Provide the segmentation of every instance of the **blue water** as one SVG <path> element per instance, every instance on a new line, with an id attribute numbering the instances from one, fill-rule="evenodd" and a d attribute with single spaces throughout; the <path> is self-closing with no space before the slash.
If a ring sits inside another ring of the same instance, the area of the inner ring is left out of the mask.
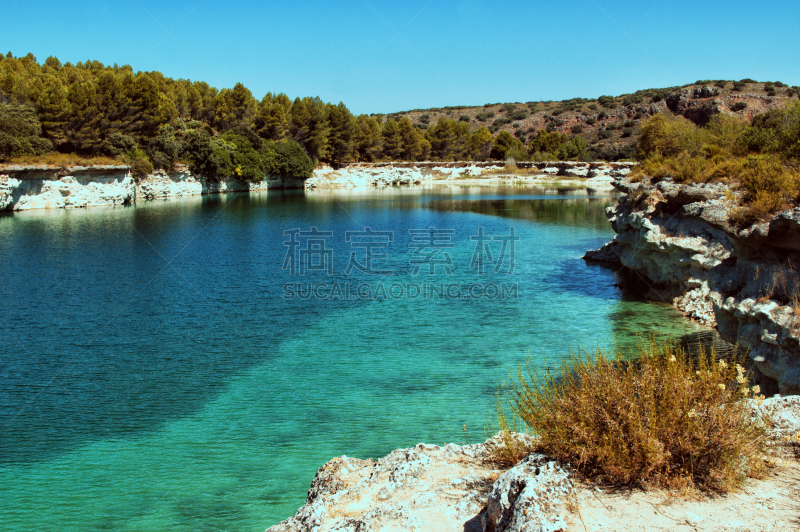
<path id="1" fill-rule="evenodd" d="M 679 334 L 695 328 L 666 305 L 647 303 L 614 287 L 615 272 L 582 262 L 580 255 L 613 237 L 603 212 L 616 198 L 562 190 L 459 187 L 328 193 L 277 192 L 193 198 L 141 204 L 137 207 L 22 213 L 0 216 L 0 518 L 2 530 L 261 530 L 291 515 L 301 503 L 317 468 L 334 456 L 380 457 L 394 448 L 422 442 L 482 442 L 498 382 L 529 355 L 540 365 L 552 364 L 574 346 L 632 345 L 638 332 L 659 331 Z M 287 245 L 292 230 L 331 232 L 302 276 L 298 252 L 315 243 L 304 237 L 296 250 Z M 503 240 L 485 240 L 484 272 L 471 268 L 481 227 L 486 237 L 518 236 L 513 252 L 500 253 Z M 392 236 L 351 236 L 367 227 Z M 373 241 L 372 262 L 367 259 L 363 241 Z M 434 243 L 417 231 L 435 229 Z"/>

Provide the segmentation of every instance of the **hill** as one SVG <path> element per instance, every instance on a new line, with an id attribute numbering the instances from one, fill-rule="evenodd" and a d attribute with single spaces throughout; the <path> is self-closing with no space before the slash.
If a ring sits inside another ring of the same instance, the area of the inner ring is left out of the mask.
<path id="1" fill-rule="evenodd" d="M 751 78 L 738 81 L 714 80 L 701 80 L 682 86 L 641 90 L 634 93 L 615 96 L 602 96 L 597 99 L 576 98 L 563 101 L 540 101 L 486 104 L 482 106 L 459 106 L 413 110 L 385 115 L 386 119 L 408 117 L 415 126 L 425 130 L 442 118 L 466 122 L 472 132 L 485 125 L 493 135 L 502 130 L 507 130 L 527 146 L 538 131 L 543 130 L 581 137 L 587 141 L 587 153 L 591 159 L 613 160 L 634 158 L 636 143 L 640 133 L 640 123 L 653 115 L 666 112 L 681 115 L 698 125 L 705 125 L 715 113 L 734 114 L 749 120 L 757 114 L 786 105 L 787 100 L 800 97 L 800 87 L 790 87 L 781 82 L 757 82 Z"/>
<path id="2" fill-rule="evenodd" d="M 130 66 L 106 65 L 96 61 L 63 64 L 51 55 L 42 64 L 31 54 L 18 58 L 9 53 L 0 57 L 0 162 L 35 163 L 63 160 L 57 154 L 100 159 L 102 163 L 130 164 L 138 175 L 145 175 L 154 168 L 173 169 L 177 163 L 187 163 L 195 174 L 260 181 L 267 171 L 290 168 L 296 177 L 308 176 L 313 165 L 322 161 L 336 167 L 352 162 L 401 161 L 505 160 L 508 156 L 518 160 L 617 160 L 634 158 L 642 121 L 658 113 L 679 114 L 702 126 L 715 114 L 734 114 L 747 118 L 781 106 L 800 95 L 800 88 L 774 82 L 703 80 L 685 86 L 644 90 L 625 95 L 561 101 L 491 104 L 480 107 L 455 107 L 411 111 L 384 115 L 353 115 L 344 103 L 326 103 L 316 96 L 291 99 L 283 93 L 268 93 L 259 100 L 239 82 L 232 89 L 211 87 L 205 82 L 170 78 L 159 72 L 134 72 Z"/>

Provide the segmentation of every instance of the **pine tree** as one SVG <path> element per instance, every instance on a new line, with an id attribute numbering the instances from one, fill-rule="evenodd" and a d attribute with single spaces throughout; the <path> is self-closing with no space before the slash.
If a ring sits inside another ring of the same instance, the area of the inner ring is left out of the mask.
<path id="1" fill-rule="evenodd" d="M 57 146 L 66 140 L 66 132 L 67 122 L 69 115 L 69 108 L 68 93 L 67 89 L 58 77 L 53 76 L 48 78 L 44 88 L 36 104 L 36 109 L 42 128 L 43 136 L 51 140 Z"/>
<path id="2" fill-rule="evenodd" d="M 288 97 L 282 93 L 274 97 L 269 92 L 260 103 L 254 120 L 255 128 L 259 135 L 263 138 L 268 140 L 277 141 L 283 140 L 289 135 L 289 131 L 291 111 L 292 104 Z"/>
<path id="3" fill-rule="evenodd" d="M 353 146 L 355 127 L 355 118 L 341 101 L 337 106 L 328 104 L 328 115 L 331 129 L 330 140 L 331 151 L 330 158 L 331 161 L 338 164 L 349 162 L 353 159 Z"/>
<path id="4" fill-rule="evenodd" d="M 403 150 L 403 141 L 399 127 L 396 121 L 392 117 L 383 124 L 382 132 L 383 146 L 383 155 L 394 160 L 398 160 L 402 158 Z"/>
<path id="5" fill-rule="evenodd" d="M 354 142 L 357 160 L 370 162 L 378 160 L 382 151 L 382 143 L 381 128 L 378 120 L 374 117 L 369 117 L 365 115 L 359 115 L 356 120 Z"/>
<path id="6" fill-rule="evenodd" d="M 398 123 L 399 131 L 401 138 L 402 148 L 401 159 L 409 161 L 415 161 L 423 159 L 427 142 L 427 151 L 430 152 L 430 143 L 426 141 L 423 135 L 419 129 L 413 126 L 408 117 L 404 116 Z"/>
<path id="7" fill-rule="evenodd" d="M 493 137 L 490 131 L 484 126 L 482 126 L 477 130 L 469 135 L 468 146 L 469 157 L 472 159 L 481 161 L 489 159 L 493 142 Z"/>

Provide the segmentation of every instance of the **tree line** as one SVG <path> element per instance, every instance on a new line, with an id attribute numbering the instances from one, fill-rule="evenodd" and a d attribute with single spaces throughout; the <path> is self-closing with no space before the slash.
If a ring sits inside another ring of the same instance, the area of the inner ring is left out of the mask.
<path id="1" fill-rule="evenodd" d="M 337 166 L 351 162 L 389 160 L 504 160 L 508 154 L 520 160 L 529 157 L 525 145 L 506 131 L 492 132 L 484 126 L 471 133 L 468 124 L 443 117 L 424 130 L 405 117 L 398 119 L 381 115 L 353 115 L 343 103 L 325 103 L 319 97 L 290 98 L 284 94 L 267 93 L 260 101 L 241 83 L 219 90 L 205 82 L 169 78 L 158 72 L 134 72 L 130 66 L 106 65 L 96 61 L 63 64 L 51 55 L 41 65 L 32 54 L 18 57 L 0 54 L 0 159 L 52 151 L 90 156 L 121 157 L 131 162 L 140 174 L 156 168 L 170 170 L 178 161 L 187 162 L 193 171 L 257 179 L 274 161 L 270 157 L 280 153 L 305 175 L 319 161 Z M 555 156 L 581 157 L 582 149 L 575 150 L 575 140 L 562 135 L 544 142 Z"/>

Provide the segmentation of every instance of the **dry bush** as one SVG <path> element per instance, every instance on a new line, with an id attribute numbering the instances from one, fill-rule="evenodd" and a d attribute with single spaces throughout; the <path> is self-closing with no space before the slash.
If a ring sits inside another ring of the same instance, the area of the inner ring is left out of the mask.
<path id="1" fill-rule="evenodd" d="M 800 174 L 795 170 L 784 165 L 777 157 L 771 156 L 750 157 L 743 164 L 743 168 L 739 175 L 741 196 L 740 197 L 741 207 L 732 212 L 731 219 L 734 223 L 740 226 L 750 225 L 786 207 L 797 200 L 800 195 Z"/>
<path id="2" fill-rule="evenodd" d="M 506 413 L 500 394 L 496 396 L 496 409 L 495 417 L 490 418 L 487 429 L 487 449 L 491 461 L 506 469 L 515 465 L 529 454 L 534 451 L 536 447 L 534 438 L 518 426 L 517 420 L 512 413 L 511 420 Z"/>
<path id="3" fill-rule="evenodd" d="M 673 157 L 665 157 L 658 153 L 652 155 L 638 165 L 631 174 L 638 180 L 645 176 L 660 180 L 667 177 L 673 178 L 677 182 L 682 183 L 699 182 L 697 183 L 707 182 L 716 165 L 713 161 L 701 156 L 693 156 L 684 151 Z"/>
<path id="4" fill-rule="evenodd" d="M 587 477 L 616 485 L 696 488 L 721 492 L 733 490 L 748 476 L 755 476 L 763 465 L 762 455 L 765 450 L 765 425 L 751 417 L 746 399 L 760 392 L 757 387 L 749 387 L 742 367 L 732 362 L 714 363 L 713 352 L 691 360 L 670 342 L 651 341 L 640 343 L 634 362 L 625 362 L 618 351 L 613 357 L 600 350 L 590 354 L 582 350 L 563 361 L 559 378 L 541 374 L 529 360 L 526 367 L 520 369 L 506 392 L 513 410 L 540 438 L 538 446 L 541 451 L 569 462 Z"/>
<path id="5" fill-rule="evenodd" d="M 708 181 L 716 182 L 731 183 L 737 182 L 744 168 L 744 164 L 742 160 L 737 158 L 718 160 L 712 169 L 708 172 Z"/>
<path id="6" fill-rule="evenodd" d="M 546 175 L 535 167 L 525 168 L 521 168 L 516 166 L 514 167 L 505 166 L 502 168 L 497 168 L 482 172 L 482 175 L 514 175 L 523 176 Z"/>
<path id="7" fill-rule="evenodd" d="M 714 167 L 714 162 L 702 156 L 690 156 L 688 152 L 682 152 L 678 156 L 668 159 L 666 163 L 668 173 L 677 183 L 702 183 L 708 181 L 710 173 Z"/>

